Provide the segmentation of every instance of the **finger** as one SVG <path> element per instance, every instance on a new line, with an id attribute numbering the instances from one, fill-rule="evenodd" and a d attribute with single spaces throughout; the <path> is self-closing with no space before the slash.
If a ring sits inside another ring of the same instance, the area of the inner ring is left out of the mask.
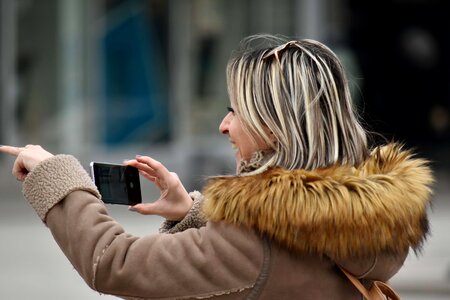
<path id="1" fill-rule="evenodd" d="M 127 159 L 123 160 L 123 165 L 131 165 L 137 162 L 135 161 L 137 160 L 131 159 Z"/>
<path id="2" fill-rule="evenodd" d="M 165 178 L 168 174 L 169 176 L 169 172 L 168 170 L 162 163 L 147 156 L 139 156 L 135 158 L 138 162 L 146 164 L 154 171 L 156 176 L 154 177 Z"/>
<path id="3" fill-rule="evenodd" d="M 148 180 L 155 183 L 156 181 L 156 177 L 152 176 L 149 174 L 141 170 L 139 170 L 139 174 Z"/>
<path id="4" fill-rule="evenodd" d="M 0 148 L 0 152 L 6 153 L 9 154 L 16 156 L 17 156 L 25 149 L 18 147 L 4 145 L 3 144 Z"/>
<path id="5" fill-rule="evenodd" d="M 132 165 L 138 163 L 136 160 L 137 159 L 125 159 L 124 161 L 123 159 L 123 164 L 126 165 Z"/>
<path id="6" fill-rule="evenodd" d="M 156 174 L 154 170 L 146 164 L 141 163 L 134 160 L 135 161 L 128 161 L 126 164 L 126 165 L 135 167 L 141 171 L 143 171 L 154 177 L 156 176 Z"/>
<path id="7" fill-rule="evenodd" d="M 160 169 L 164 168 L 165 169 L 164 165 L 158 161 L 148 156 L 137 156 L 136 159 L 138 162 L 146 164 L 152 168 L 153 169 Z"/>
<path id="8" fill-rule="evenodd" d="M 19 155 L 14 163 L 12 170 L 12 173 L 15 178 L 20 181 L 24 181 L 28 173 L 28 172 L 24 166 L 23 165 L 23 159 L 21 155 Z"/>
<path id="9" fill-rule="evenodd" d="M 130 206 L 129 209 L 130 211 L 134 211 L 139 213 L 145 215 L 157 214 L 157 211 L 155 209 L 155 203 L 143 203 L 141 204 L 137 204 L 133 206 Z"/>
<path id="10" fill-rule="evenodd" d="M 154 177 L 143 171 L 139 170 L 140 175 L 141 175 L 147 179 L 152 182 L 162 191 L 164 188 L 161 184 L 159 179 L 155 177 Z"/>
<path id="11" fill-rule="evenodd" d="M 139 162 L 135 159 L 131 160 L 127 160 L 123 162 L 125 164 L 123 165 L 131 166 L 135 167 L 139 169 L 150 168 L 147 164 Z"/>
<path id="12" fill-rule="evenodd" d="M 21 182 L 25 181 L 25 180 L 27 176 L 28 175 L 21 173 L 23 174 L 19 174 L 16 178 L 17 180 Z"/>

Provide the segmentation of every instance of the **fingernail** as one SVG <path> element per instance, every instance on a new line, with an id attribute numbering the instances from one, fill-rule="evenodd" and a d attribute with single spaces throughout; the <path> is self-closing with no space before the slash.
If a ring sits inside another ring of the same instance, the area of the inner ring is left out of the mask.
<path id="1" fill-rule="evenodd" d="M 136 208 L 132 207 L 134 206 L 129 206 L 128 209 L 130 211 L 137 211 Z"/>
<path id="2" fill-rule="evenodd" d="M 136 158 L 142 157 L 142 155 L 136 155 Z"/>

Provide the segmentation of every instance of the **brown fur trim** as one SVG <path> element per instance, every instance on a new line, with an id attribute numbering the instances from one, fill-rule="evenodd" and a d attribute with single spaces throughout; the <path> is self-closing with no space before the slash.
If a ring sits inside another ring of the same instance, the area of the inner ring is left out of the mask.
<path id="1" fill-rule="evenodd" d="M 203 209 L 208 219 L 215 221 L 224 221 L 234 224 L 241 224 L 253 228 L 277 242 L 299 253 L 313 253 L 326 255 L 336 259 L 376 255 L 382 252 L 402 253 L 408 246 L 417 251 L 421 246 L 428 232 L 427 205 L 430 201 L 433 176 L 426 160 L 411 157 L 412 153 L 404 150 L 396 143 L 374 149 L 370 158 L 359 167 L 337 166 L 314 171 L 296 170 L 291 171 L 279 168 L 271 169 L 261 174 L 251 176 L 219 177 L 210 180 L 204 190 L 206 200 Z"/>

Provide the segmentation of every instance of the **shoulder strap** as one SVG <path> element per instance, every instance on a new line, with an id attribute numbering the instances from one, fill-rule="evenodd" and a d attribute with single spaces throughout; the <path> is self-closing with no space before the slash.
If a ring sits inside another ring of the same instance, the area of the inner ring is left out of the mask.
<path id="1" fill-rule="evenodd" d="M 371 300 L 368 290 L 365 287 L 356 277 L 351 274 L 346 270 L 340 266 L 339 267 L 341 270 L 351 282 L 360 292 L 364 297 L 366 299 Z"/>
<path id="2" fill-rule="evenodd" d="M 366 300 L 400 300 L 400 296 L 386 283 L 379 281 L 374 281 L 372 286 L 369 290 L 354 276 L 346 270 L 340 266 L 339 267 L 341 270 L 351 282 L 360 292 Z"/>

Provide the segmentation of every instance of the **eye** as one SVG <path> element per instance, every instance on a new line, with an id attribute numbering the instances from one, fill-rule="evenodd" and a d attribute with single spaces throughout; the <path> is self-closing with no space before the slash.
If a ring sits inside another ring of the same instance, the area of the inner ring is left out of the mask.
<path id="1" fill-rule="evenodd" d="M 227 111 L 233 113 L 234 113 L 234 109 L 231 107 L 227 107 Z"/>

